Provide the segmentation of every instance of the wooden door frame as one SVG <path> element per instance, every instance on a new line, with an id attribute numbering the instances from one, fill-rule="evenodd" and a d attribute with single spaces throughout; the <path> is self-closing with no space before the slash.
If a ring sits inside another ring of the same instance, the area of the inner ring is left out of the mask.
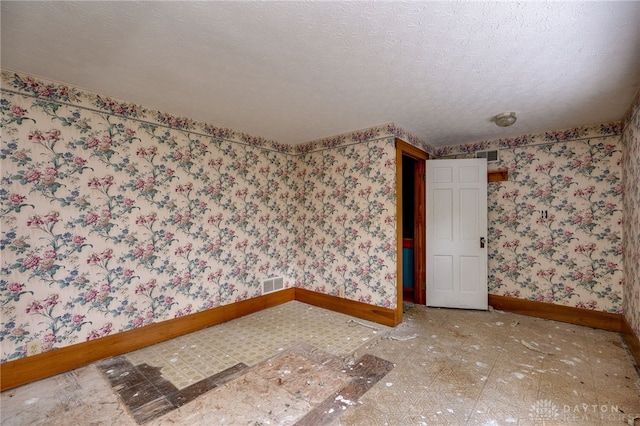
<path id="1" fill-rule="evenodd" d="M 402 275 L 403 265 L 403 220 L 402 216 L 403 202 L 403 180 L 402 157 L 407 156 L 417 161 L 416 173 L 421 173 L 422 177 L 416 181 L 414 193 L 416 214 L 414 216 L 414 251 L 415 255 L 414 262 L 414 288 L 418 298 L 415 303 L 425 303 L 424 299 L 426 280 L 426 236 L 425 229 L 426 223 L 425 219 L 426 209 L 425 200 L 424 161 L 430 157 L 426 152 L 401 140 L 396 138 L 396 206 L 397 260 L 397 303 L 395 316 L 396 324 L 402 322 L 403 306 L 403 279 Z"/>

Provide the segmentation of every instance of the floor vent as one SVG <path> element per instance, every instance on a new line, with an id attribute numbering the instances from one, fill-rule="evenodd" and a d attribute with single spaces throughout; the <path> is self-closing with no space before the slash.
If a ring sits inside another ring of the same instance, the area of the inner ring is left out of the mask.
<path id="1" fill-rule="evenodd" d="M 284 289 L 284 284 L 283 277 L 273 277 L 275 278 L 270 278 L 263 281 L 262 286 L 262 293 L 264 294 Z"/>

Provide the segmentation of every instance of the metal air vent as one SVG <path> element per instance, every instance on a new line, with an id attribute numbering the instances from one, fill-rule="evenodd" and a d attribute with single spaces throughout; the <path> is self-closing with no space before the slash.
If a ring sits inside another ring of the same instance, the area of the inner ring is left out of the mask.
<path id="1" fill-rule="evenodd" d="M 281 290 L 284 288 L 284 284 L 283 277 L 277 277 L 273 278 L 270 278 L 263 281 L 263 294 L 269 293 L 275 291 Z"/>
<path id="2" fill-rule="evenodd" d="M 498 150 L 488 150 L 486 151 L 476 151 L 476 158 L 486 158 L 488 163 L 490 163 L 497 162 L 499 159 Z"/>

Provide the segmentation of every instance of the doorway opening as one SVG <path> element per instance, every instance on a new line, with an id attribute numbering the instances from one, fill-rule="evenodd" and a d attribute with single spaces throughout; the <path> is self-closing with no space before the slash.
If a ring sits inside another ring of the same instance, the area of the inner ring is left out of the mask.
<path id="1" fill-rule="evenodd" d="M 403 272 L 402 276 L 403 288 L 403 301 L 415 303 L 418 298 L 416 294 L 415 273 L 414 269 L 415 263 L 415 226 L 413 226 L 415 219 L 415 201 L 413 195 L 415 191 L 415 186 L 414 177 L 417 160 L 403 154 L 402 159 L 402 169 L 403 175 L 402 190 L 403 194 L 402 201 L 402 221 L 403 225 L 402 234 L 403 243 L 402 254 L 402 260 Z"/>
<path id="2" fill-rule="evenodd" d="M 398 260 L 397 275 L 398 286 L 397 291 L 398 309 L 397 316 L 401 322 L 403 301 L 412 302 L 418 304 L 426 304 L 426 289 L 425 202 L 425 161 L 428 157 L 427 153 L 401 140 L 396 140 L 396 173 L 397 185 L 396 189 L 397 199 L 397 256 Z"/>

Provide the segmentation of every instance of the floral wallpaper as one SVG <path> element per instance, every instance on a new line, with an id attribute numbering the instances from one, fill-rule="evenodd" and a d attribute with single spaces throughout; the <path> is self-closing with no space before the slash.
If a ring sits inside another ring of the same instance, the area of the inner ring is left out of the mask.
<path id="1" fill-rule="evenodd" d="M 573 129 L 445 148 L 436 153 L 440 156 L 469 156 L 478 150 L 499 149 L 499 163 L 490 165 L 492 169 L 508 169 L 509 181 L 490 183 L 488 190 L 488 210 L 489 290 L 493 294 L 609 312 L 623 313 L 623 249 L 622 230 L 623 204 L 621 123 Z"/>
<path id="2" fill-rule="evenodd" d="M 0 337 L 2 362 L 26 356 L 26 343 L 39 339 L 44 351 L 158 322 L 260 295 L 263 279 L 284 276 L 286 287 L 299 286 L 330 294 L 345 293 L 345 297 L 380 306 L 395 307 L 395 163 L 394 137 L 401 137 L 427 149 L 433 149 L 392 124 L 307 143 L 296 147 L 164 113 L 24 75 L 2 71 L 2 128 L 0 206 L 2 210 L 0 287 L 2 314 Z"/>
<path id="3" fill-rule="evenodd" d="M 298 192 L 296 197 L 300 204 L 300 211 L 296 218 L 298 226 L 296 243 L 302 255 L 298 258 L 299 276 L 296 286 L 324 293 L 338 295 L 342 292 L 346 298 L 391 308 L 396 306 L 396 284 L 395 153 L 395 138 L 389 138 L 304 154 L 299 159 L 298 181 L 305 190 Z"/>
<path id="4" fill-rule="evenodd" d="M 638 91 L 625 119 L 625 126 L 623 136 L 623 157 L 622 166 L 623 170 L 624 206 L 624 223 L 623 232 L 625 261 L 624 266 L 625 276 L 624 309 L 625 317 L 640 340 L 640 91 Z"/>
<path id="5" fill-rule="evenodd" d="M 297 278 L 295 286 L 393 309 L 397 306 L 395 190 L 395 139 L 399 138 L 430 153 L 436 152 L 432 147 L 392 123 L 387 125 L 313 141 L 296 147 L 297 157 L 295 179 L 298 186 L 295 196 L 296 206 L 299 210 L 296 218 Z"/>
<path id="6" fill-rule="evenodd" d="M 150 109 L 6 70 L 2 72 L 1 122 L 0 256 L 1 362 L 24 357 L 27 343 L 38 339 L 45 350 L 93 339 L 261 295 L 261 280 L 282 275 L 286 284 L 390 308 L 396 308 L 395 138 L 401 138 L 435 156 L 464 156 L 489 147 L 500 147 L 500 167 L 509 168 L 509 182 L 489 184 L 490 293 L 626 314 L 636 333 L 640 331 L 638 204 L 638 102 L 624 127 L 619 123 L 446 148 L 438 150 L 391 124 L 292 146 Z M 628 285 L 623 288 L 623 269 Z M 632 260 L 623 264 L 623 254 Z"/>
<path id="7" fill-rule="evenodd" d="M 263 140 L 196 123 L 31 78 L 4 73 L 3 77 L 2 120 L 2 284 L 2 361 L 25 356 L 25 342 L 39 338 L 44 350 L 94 338 L 260 295 L 260 281 L 273 276 L 284 276 L 289 287 L 295 276 L 289 261 L 294 251 L 294 225 L 290 220 L 292 204 L 287 202 L 293 184 L 289 176 L 295 158 Z"/>

